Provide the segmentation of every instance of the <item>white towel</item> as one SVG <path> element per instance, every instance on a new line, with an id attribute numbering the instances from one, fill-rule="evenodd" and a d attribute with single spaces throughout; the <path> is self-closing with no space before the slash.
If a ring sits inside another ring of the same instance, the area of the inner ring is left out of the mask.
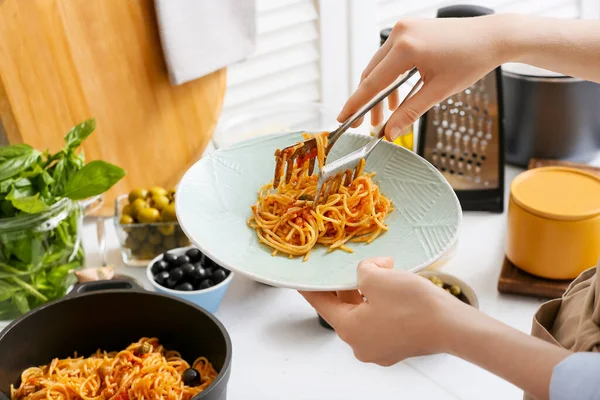
<path id="1" fill-rule="evenodd" d="M 178 85 L 199 78 L 231 64 L 243 60 L 254 51 L 256 38 L 256 11 L 255 0 L 154 0 L 162 45 L 171 83 Z"/>

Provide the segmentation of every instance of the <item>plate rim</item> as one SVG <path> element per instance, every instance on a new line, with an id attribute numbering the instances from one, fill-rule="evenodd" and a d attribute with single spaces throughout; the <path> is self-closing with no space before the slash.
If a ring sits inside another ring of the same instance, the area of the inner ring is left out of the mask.
<path id="1" fill-rule="evenodd" d="M 313 285 L 293 284 L 284 283 L 277 280 L 262 277 L 251 272 L 238 268 L 227 263 L 222 260 L 209 251 L 192 237 L 186 228 L 186 224 L 179 219 L 181 203 L 176 201 L 175 204 L 176 213 L 180 227 L 193 244 L 204 254 L 219 265 L 251 280 L 272 286 L 282 288 L 308 292 L 331 291 L 345 291 L 357 289 L 357 281 L 352 285 L 330 285 L 323 287 L 318 287 Z M 441 179 L 442 183 L 450 189 L 458 212 L 457 230 L 454 236 L 436 256 L 406 271 L 416 273 L 423 270 L 429 266 L 434 264 L 444 257 L 457 243 L 462 229 L 463 215 L 463 211 L 455 191 L 447 180 L 437 168 L 433 167 L 430 162 L 418 154 L 403 147 L 390 142 L 383 141 L 378 145 L 390 146 L 396 151 L 406 152 L 420 159 L 431 167 L 433 172 L 437 174 Z M 178 183 L 175 196 L 179 193 L 185 181 L 190 178 L 190 171 L 194 170 L 201 163 L 206 162 L 212 155 L 240 147 L 246 146 L 254 142 L 267 141 L 269 138 L 284 135 L 293 136 L 305 131 L 294 131 L 292 132 L 275 132 L 244 140 L 230 146 L 219 148 L 203 157 L 198 160 L 188 168 Z M 355 132 L 345 132 L 345 136 L 356 136 L 368 139 L 368 135 Z"/>

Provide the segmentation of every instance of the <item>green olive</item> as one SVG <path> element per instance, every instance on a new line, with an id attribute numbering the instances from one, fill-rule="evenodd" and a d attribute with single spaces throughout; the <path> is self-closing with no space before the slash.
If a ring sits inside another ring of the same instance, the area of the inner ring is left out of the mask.
<path id="1" fill-rule="evenodd" d="M 172 236 L 168 236 L 163 239 L 163 244 L 166 249 L 169 250 L 173 249 L 177 247 L 177 243 L 176 239 Z"/>
<path id="2" fill-rule="evenodd" d="M 152 187 L 149 192 L 152 197 L 157 195 L 161 195 L 165 196 L 169 193 L 165 189 L 161 187 L 155 186 L 156 187 Z"/>
<path id="3" fill-rule="evenodd" d="M 154 208 L 143 208 L 139 213 L 137 218 L 140 223 L 153 223 L 158 221 L 160 217 L 160 214 L 158 210 Z"/>
<path id="4" fill-rule="evenodd" d="M 172 201 L 174 201 L 175 197 L 175 193 L 176 193 L 175 189 L 172 189 L 168 191 L 168 198 Z"/>
<path id="5" fill-rule="evenodd" d="M 451 293 L 455 296 L 459 296 L 461 294 L 461 290 L 460 287 L 456 286 L 457 285 L 452 285 L 449 290 L 450 290 L 450 294 Z"/>
<path id="6" fill-rule="evenodd" d="M 135 219 L 137 219 L 139 214 L 141 210 L 145 209 L 147 207 L 147 203 L 144 199 L 138 198 L 131 204 L 131 208 L 130 215 Z"/>
<path id="7" fill-rule="evenodd" d="M 131 235 L 140 242 L 145 240 L 148 235 L 148 230 L 147 228 L 143 226 L 139 226 L 132 230 Z"/>
<path id="8" fill-rule="evenodd" d="M 153 196 L 151 200 L 151 205 L 155 208 L 159 210 L 161 210 L 168 206 L 170 202 L 167 196 L 165 195 L 153 195 Z"/>
<path id="9" fill-rule="evenodd" d="M 150 243 L 144 243 L 140 248 L 138 252 L 138 258 L 144 260 L 149 260 L 153 258 L 158 255 Z"/>
<path id="10" fill-rule="evenodd" d="M 174 224 L 167 224 L 163 225 L 160 225 L 158 228 L 161 234 L 165 236 L 171 236 L 173 235 L 175 231 L 175 227 Z"/>
<path id="11" fill-rule="evenodd" d="M 147 342 L 145 342 L 141 344 L 141 345 L 137 350 L 137 355 L 141 355 L 145 354 L 150 353 L 151 349 L 152 349 L 151 345 Z"/>
<path id="12" fill-rule="evenodd" d="M 131 191 L 128 196 L 129 202 L 132 203 L 137 199 L 145 199 L 148 195 L 148 191 L 142 188 L 138 188 Z"/>
<path id="13" fill-rule="evenodd" d="M 186 247 L 190 245 L 190 242 L 188 238 L 186 237 L 179 237 L 177 240 L 179 246 L 182 247 Z"/>
<path id="14" fill-rule="evenodd" d="M 129 249 L 133 251 L 137 250 L 138 246 L 139 248 L 139 243 L 133 235 L 128 235 L 125 241 L 124 247 Z"/>
<path id="15" fill-rule="evenodd" d="M 134 222 L 133 218 L 129 215 L 125 214 L 120 218 L 120 224 L 125 225 L 134 223 Z"/>
<path id="16" fill-rule="evenodd" d="M 122 211 L 122 215 L 126 215 L 131 216 L 131 205 L 128 204 L 124 206 Z"/>
<path id="17" fill-rule="evenodd" d="M 162 210 L 161 215 L 162 220 L 166 222 L 173 222 L 177 221 L 177 218 L 175 209 L 175 205 L 176 204 L 172 203 L 166 207 Z"/>
<path id="18" fill-rule="evenodd" d="M 160 244 L 162 240 L 162 236 L 161 235 L 156 233 L 153 233 L 149 235 L 148 240 L 152 245 L 156 245 L 155 246 Z"/>

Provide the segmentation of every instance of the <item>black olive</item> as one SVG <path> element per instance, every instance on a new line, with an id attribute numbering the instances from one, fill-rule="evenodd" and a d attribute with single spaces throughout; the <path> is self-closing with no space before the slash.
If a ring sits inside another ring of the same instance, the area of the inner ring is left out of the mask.
<path id="1" fill-rule="evenodd" d="M 177 284 L 177 280 L 174 280 L 170 278 L 164 283 L 166 284 L 162 285 L 170 289 L 174 289 Z"/>
<path id="2" fill-rule="evenodd" d="M 184 275 L 183 271 L 181 268 L 177 267 L 178 268 L 174 268 L 170 273 L 170 279 L 177 281 L 178 281 L 182 279 Z"/>
<path id="3" fill-rule="evenodd" d="M 167 253 L 169 252 L 163 254 L 163 260 L 167 262 L 169 264 L 173 264 L 177 258 L 177 256 L 171 253 Z"/>
<path id="4" fill-rule="evenodd" d="M 201 384 L 202 380 L 200 373 L 196 369 L 192 368 L 189 368 L 184 371 L 182 375 L 182 379 L 185 385 L 188 386 L 197 386 Z"/>
<path id="5" fill-rule="evenodd" d="M 191 248 L 193 249 L 189 249 L 185 254 L 190 260 L 190 262 L 194 263 L 200 261 L 202 257 L 202 253 L 196 248 Z"/>
<path id="6" fill-rule="evenodd" d="M 157 274 L 161 272 L 165 271 L 168 269 L 169 265 L 166 261 L 162 260 L 161 260 L 154 263 L 151 268 L 151 272 L 156 275 Z"/>
<path id="7" fill-rule="evenodd" d="M 217 264 L 213 261 L 207 257 L 204 257 L 203 266 L 208 269 L 211 269 L 217 267 Z"/>
<path id="8" fill-rule="evenodd" d="M 181 266 L 185 264 L 190 262 L 190 258 L 185 255 L 180 255 L 182 256 L 178 256 L 174 263 L 177 266 Z"/>
<path id="9" fill-rule="evenodd" d="M 170 275 L 168 271 L 162 271 L 155 275 L 154 276 L 154 281 L 160 285 L 164 285 L 164 284 L 170 277 Z"/>
<path id="10" fill-rule="evenodd" d="M 175 287 L 175 290 L 182 291 L 192 291 L 193 289 L 193 288 L 192 284 L 188 282 L 184 282 Z"/>
<path id="11" fill-rule="evenodd" d="M 210 279 L 205 279 L 199 283 L 198 288 L 200 290 L 209 288 L 213 286 L 214 286 L 214 282 Z"/>
<path id="12" fill-rule="evenodd" d="M 212 275 L 212 280 L 217 284 L 223 281 L 227 278 L 227 274 L 224 269 L 220 268 L 219 268 L 215 270 L 214 271 Z"/>
<path id="13" fill-rule="evenodd" d="M 194 265 L 190 263 L 186 263 L 180 267 L 183 272 L 184 276 L 193 276 L 194 270 L 195 272 L 195 267 Z"/>
<path id="14" fill-rule="evenodd" d="M 206 270 L 200 265 L 198 265 L 198 264 L 194 266 L 194 270 L 191 276 L 197 280 L 202 280 L 208 278 L 208 274 Z"/>

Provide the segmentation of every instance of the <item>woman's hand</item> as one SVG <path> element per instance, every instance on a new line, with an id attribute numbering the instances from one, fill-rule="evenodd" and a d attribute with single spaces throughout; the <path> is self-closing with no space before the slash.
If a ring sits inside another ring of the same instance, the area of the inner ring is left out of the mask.
<path id="1" fill-rule="evenodd" d="M 316 310 L 336 331 L 341 338 L 351 346 L 357 359 L 385 366 L 389 366 L 410 357 L 440 353 L 448 353 L 473 363 L 501 377 L 540 399 L 547 399 L 549 395 L 549 385 L 554 367 L 570 354 L 567 350 L 527 335 L 496 320 L 467 305 L 422 277 L 412 273 L 392 269 L 394 260 L 382 257 L 363 260 L 358 267 L 358 291 L 333 293 L 327 292 L 305 292 L 301 293 Z"/>
<path id="2" fill-rule="evenodd" d="M 424 83 L 422 88 L 393 113 L 386 127 L 386 137 L 391 140 L 395 139 L 403 129 L 413 123 L 424 113 L 436 103 L 470 86 L 502 62 L 502 51 L 498 38 L 502 30 L 501 23 L 503 15 L 472 18 L 459 18 L 401 20 L 395 25 L 390 36 L 374 56 L 362 74 L 359 86 L 346 103 L 338 117 L 341 123 L 378 93 L 391 84 L 400 75 L 414 67 L 418 69 Z M 378 125 L 383 119 L 382 107 L 379 105 L 371 111 L 372 125 Z M 397 100 L 394 96 L 389 102 L 390 109 L 397 107 Z M 356 126 L 361 125 L 362 121 L 357 121 Z"/>
<path id="3" fill-rule="evenodd" d="M 412 273 L 392 269 L 393 259 L 381 257 L 364 260 L 358 266 L 358 287 L 360 292 L 341 292 L 336 295 L 329 292 L 303 292 L 302 294 L 317 311 L 336 331 L 342 340 L 348 343 L 359 360 L 388 366 L 410 357 L 430 354 L 445 351 L 444 338 L 457 320 L 463 307 L 468 307 L 454 297 L 422 277 Z M 367 300 L 363 302 L 363 295 Z"/>

